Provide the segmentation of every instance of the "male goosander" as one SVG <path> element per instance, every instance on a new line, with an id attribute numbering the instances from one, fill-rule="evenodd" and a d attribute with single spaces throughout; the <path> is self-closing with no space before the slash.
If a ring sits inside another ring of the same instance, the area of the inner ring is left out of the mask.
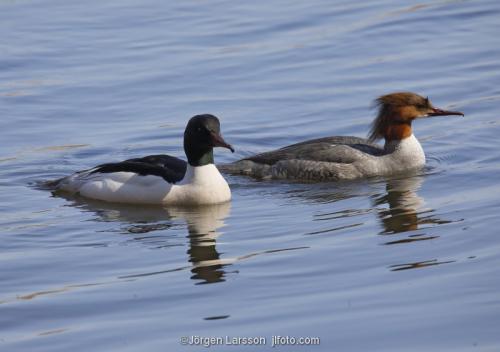
<path id="1" fill-rule="evenodd" d="M 121 162 L 103 164 L 91 169 L 80 171 L 59 180 L 54 183 L 56 190 L 64 191 L 94 199 L 120 203 L 194 205 L 223 203 L 230 200 L 231 194 L 228 184 L 214 165 L 213 148 L 218 147 L 227 148 L 234 152 L 232 146 L 226 143 L 220 133 L 220 124 L 218 118 L 212 115 L 206 114 L 195 116 L 190 119 L 184 133 L 184 149 L 189 162 L 167 155 L 154 155 L 126 160 Z"/>
<path id="2" fill-rule="evenodd" d="M 320 181 L 335 180 L 346 180 L 385 175 L 421 168 L 425 163 L 425 155 L 420 144 L 412 132 L 412 123 L 415 119 L 434 116 L 457 115 L 465 115 L 460 112 L 443 110 L 434 107 L 428 99 L 411 92 L 399 92 L 382 96 L 375 100 L 379 113 L 373 122 L 368 139 L 348 136 L 344 137 L 334 136 L 310 140 L 295 144 L 276 150 L 263 153 L 243 159 L 233 163 L 221 166 L 221 171 L 233 174 L 237 174 L 266 179 L 290 179 Z M 373 142 L 380 138 L 385 138 L 385 146 L 381 147 Z"/>

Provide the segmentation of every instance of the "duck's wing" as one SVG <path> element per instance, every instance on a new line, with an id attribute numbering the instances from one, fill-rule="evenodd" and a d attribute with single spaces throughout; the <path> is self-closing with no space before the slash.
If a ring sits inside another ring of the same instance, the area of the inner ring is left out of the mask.
<path id="1" fill-rule="evenodd" d="M 184 173 L 187 166 L 187 162 L 178 158 L 168 155 L 151 155 L 144 157 L 140 158 L 136 158 L 125 160 L 127 162 L 137 162 L 160 166 L 166 168 L 170 169 L 176 172 L 180 172 Z"/>
<path id="2" fill-rule="evenodd" d="M 362 154 L 379 155 L 385 154 L 383 148 L 362 138 L 356 137 L 338 137 L 334 136 L 310 140 L 291 145 L 283 148 L 255 155 L 244 159 L 252 161 L 260 164 L 273 165 L 281 161 L 290 160 L 307 160 L 321 162 L 328 162 L 349 164 L 358 160 Z"/>
<path id="3" fill-rule="evenodd" d="M 145 176 L 146 175 L 153 175 L 161 177 L 170 183 L 175 183 L 183 179 L 188 164 L 180 159 L 167 155 L 151 155 L 141 158 L 136 158 L 130 159 L 120 162 L 102 164 L 91 170 L 91 174 L 100 173 L 130 172 Z"/>

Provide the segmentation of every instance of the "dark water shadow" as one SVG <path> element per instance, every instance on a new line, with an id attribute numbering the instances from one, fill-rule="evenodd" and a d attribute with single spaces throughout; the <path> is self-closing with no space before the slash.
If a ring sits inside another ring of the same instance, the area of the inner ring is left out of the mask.
<path id="1" fill-rule="evenodd" d="M 412 269 L 416 269 L 439 265 L 453 263 L 457 261 L 455 260 L 443 261 L 439 261 L 436 259 L 431 259 L 433 260 L 428 260 L 424 261 L 408 263 L 404 264 L 397 264 L 389 266 L 389 267 L 391 271 L 400 271 Z"/>

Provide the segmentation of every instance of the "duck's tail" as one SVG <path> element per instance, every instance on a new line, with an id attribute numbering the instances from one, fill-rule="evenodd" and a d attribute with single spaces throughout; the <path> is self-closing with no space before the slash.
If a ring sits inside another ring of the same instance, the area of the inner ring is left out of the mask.
<path id="1" fill-rule="evenodd" d="M 78 193 L 82 185 L 89 180 L 89 178 L 93 176 L 92 172 L 96 169 L 90 169 L 77 172 L 71 175 L 67 176 L 54 180 L 49 180 L 40 182 L 39 185 L 42 188 L 55 192 L 59 191 L 66 192 L 73 194 Z"/>

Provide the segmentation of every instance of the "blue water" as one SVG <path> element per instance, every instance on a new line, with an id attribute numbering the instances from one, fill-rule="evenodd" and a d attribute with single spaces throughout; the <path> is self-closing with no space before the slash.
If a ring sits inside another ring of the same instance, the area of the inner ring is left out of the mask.
<path id="1" fill-rule="evenodd" d="M 500 347 L 500 248 L 499 229 L 500 119 L 500 3 L 493 1 L 259 1 L 248 2 L 216 1 L 0 1 L 0 334 L 0 351 L 207 351 L 206 346 L 181 344 L 181 337 L 265 337 L 266 345 L 214 345 L 209 350 L 256 351 L 271 349 L 272 336 L 319 338 L 319 346 L 279 346 L 281 351 L 498 351 Z M 465 118 L 450 117 L 416 121 L 414 129 L 427 154 L 428 164 L 422 172 L 390 179 L 314 184 L 257 181 L 227 175 L 233 194 L 232 204 L 194 209 L 124 206 L 54 196 L 37 186 L 38 182 L 54 179 L 100 163 L 157 153 L 183 157 L 182 134 L 188 118 L 198 113 L 213 113 L 220 118 L 225 139 L 236 147 L 236 154 L 217 149 L 216 161 L 221 163 L 307 139 L 331 135 L 365 136 L 374 113 L 369 106 L 378 95 L 407 89 L 429 97 L 436 106 L 464 111 Z"/>

